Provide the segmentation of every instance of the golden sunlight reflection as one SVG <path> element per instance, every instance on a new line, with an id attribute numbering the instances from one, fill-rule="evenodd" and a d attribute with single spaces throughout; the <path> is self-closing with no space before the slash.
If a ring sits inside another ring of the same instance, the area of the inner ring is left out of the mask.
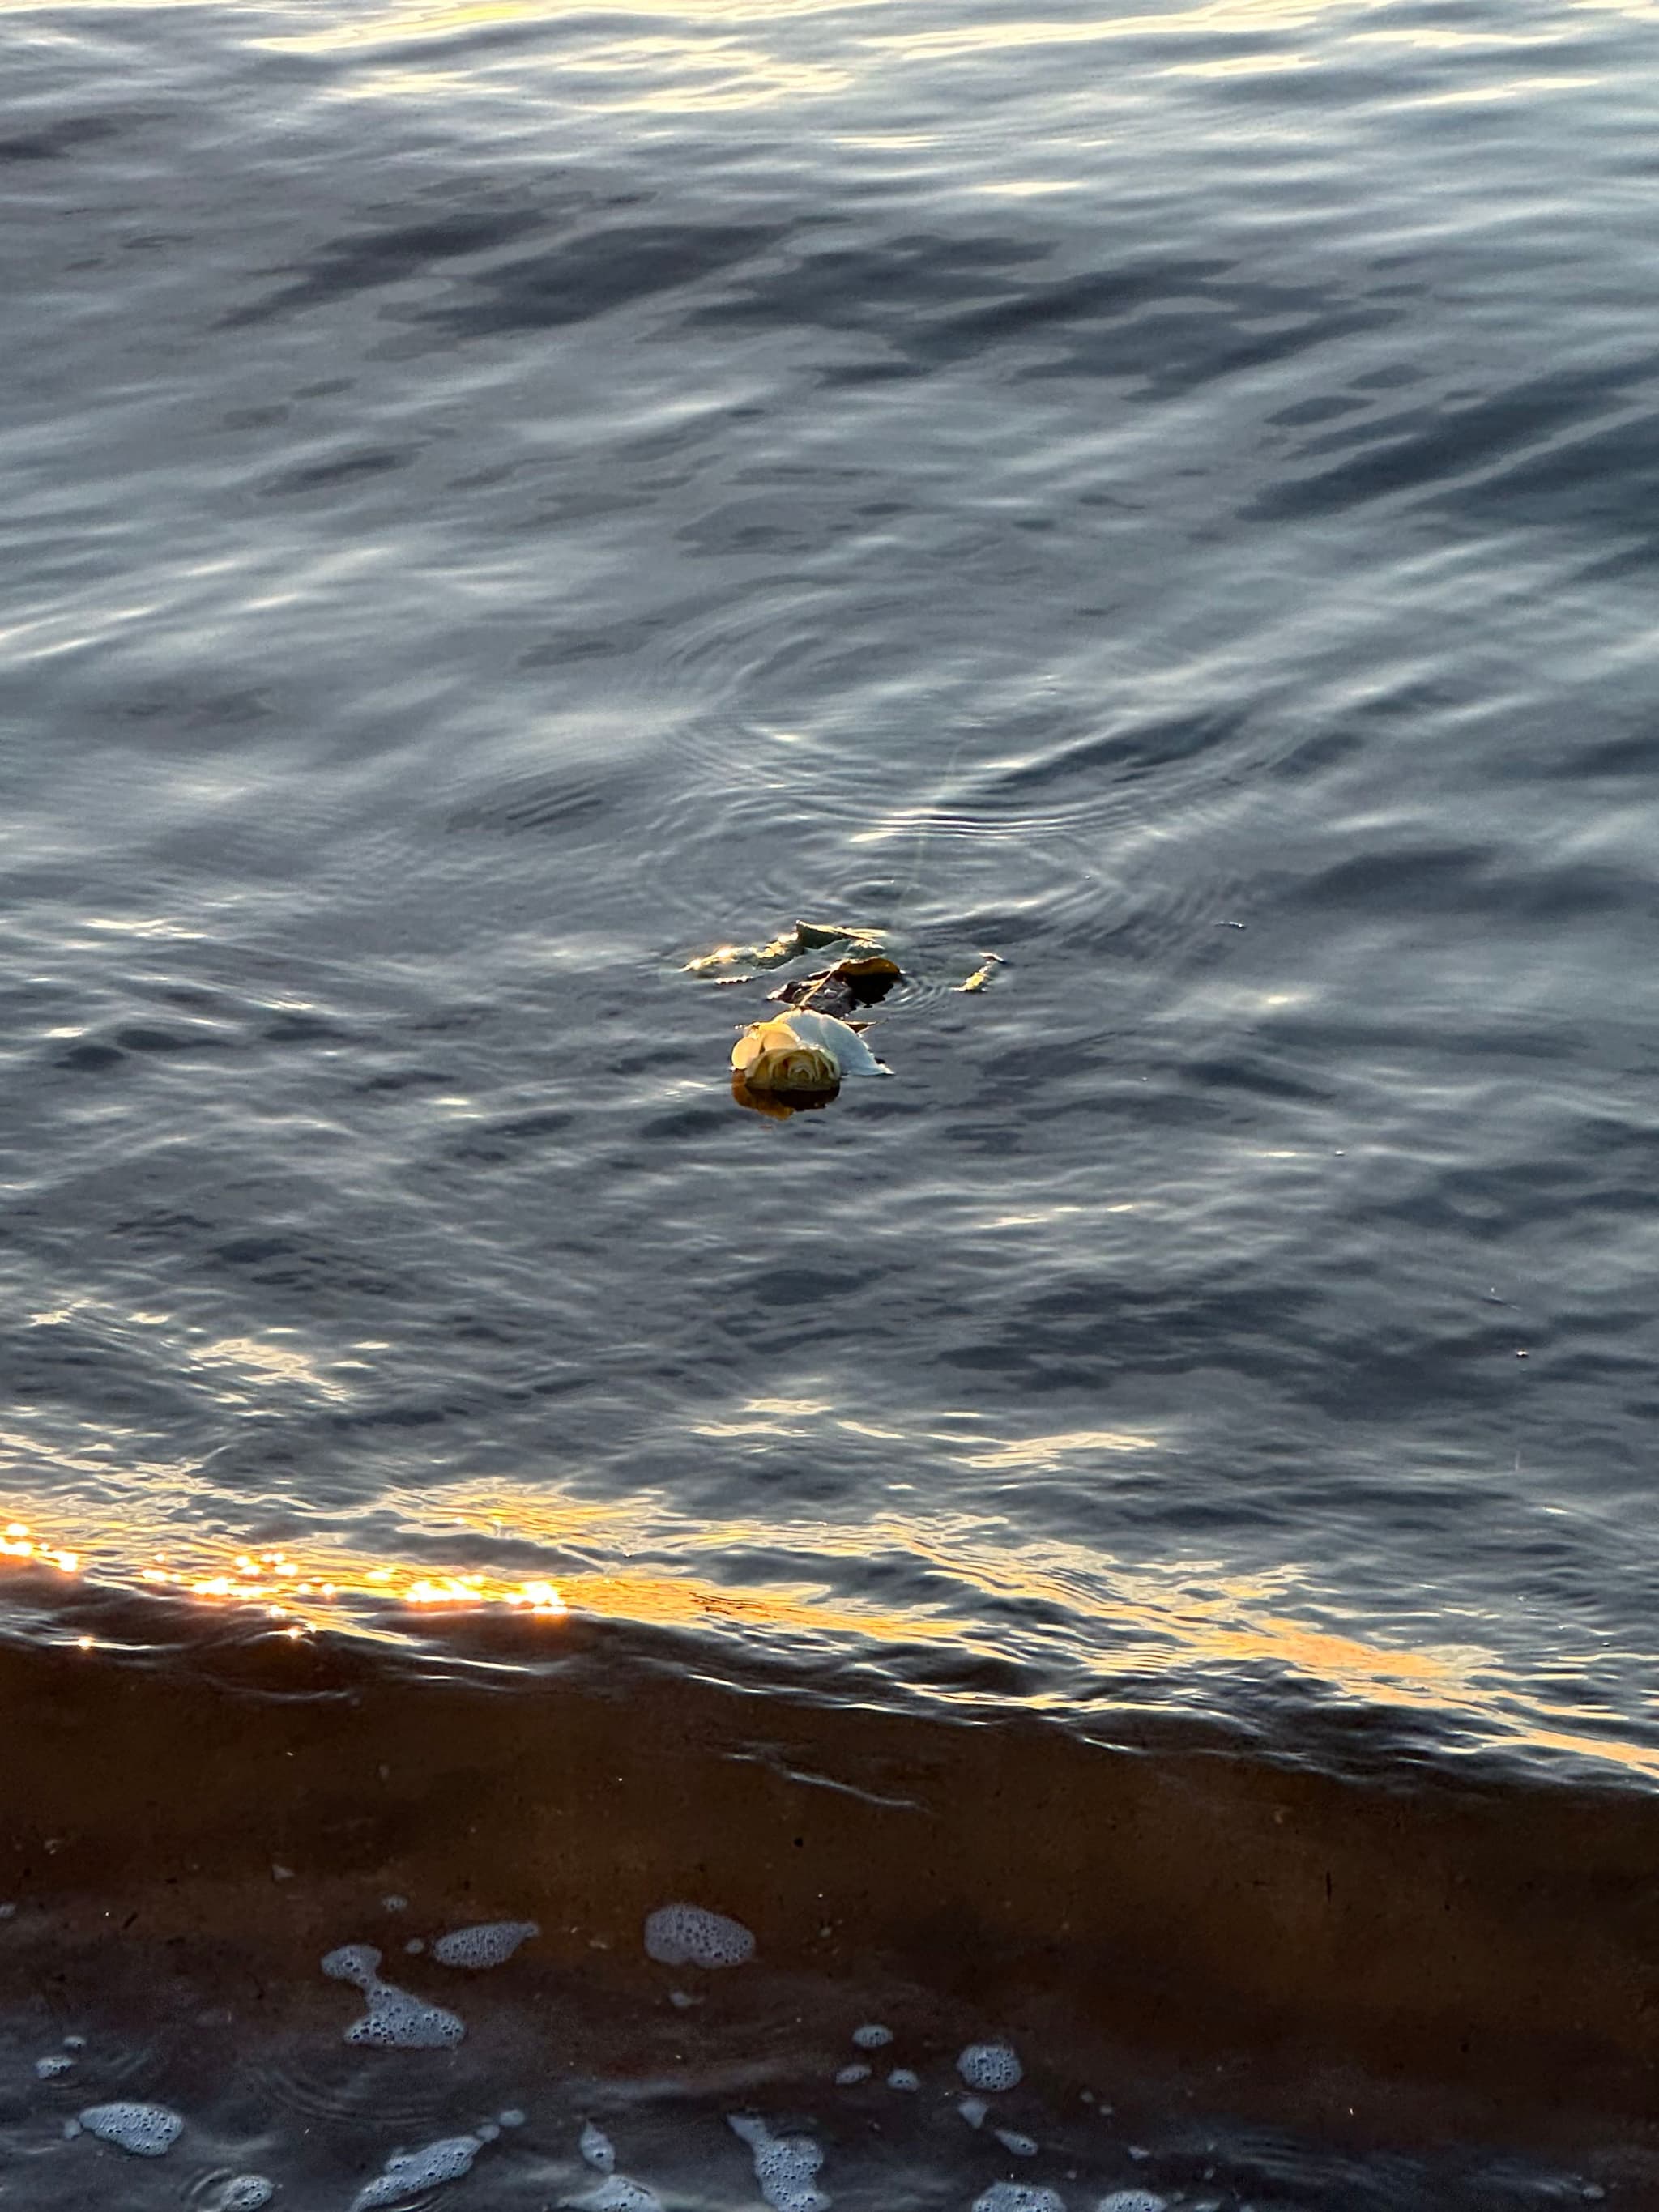
<path id="1" fill-rule="evenodd" d="M 1208 3 L 1172 10 L 1101 15 L 1001 17 L 961 22 L 934 29 L 880 33 L 864 41 L 871 46 L 901 52 L 908 58 L 940 58 L 1053 46 L 1078 46 L 1169 37 L 1172 34 L 1253 37 L 1303 28 L 1337 13 L 1359 17 L 1374 12 L 1375 0 L 1208 0 Z"/>
<path id="2" fill-rule="evenodd" d="M 435 88 L 521 94 L 528 66 L 539 87 L 557 88 L 580 106 L 610 112 L 675 115 L 740 111 L 839 94 L 895 63 L 931 64 L 1050 46 L 1085 46 L 1117 41 L 1245 42 L 1250 50 L 1232 58 L 1199 58 L 1191 67 L 1200 74 L 1224 76 L 1307 67 L 1305 57 L 1265 53 L 1267 42 L 1341 14 L 1361 24 L 1384 11 L 1381 0 L 1199 0 L 1192 6 L 1103 15 L 992 16 L 900 30 L 864 25 L 878 0 L 678 0 L 643 11 L 633 0 L 596 0 L 576 14 L 549 0 L 382 0 L 380 6 L 331 11 L 299 27 L 267 29 L 256 43 L 271 50 L 318 56 L 358 56 L 365 65 L 336 84 L 336 99 L 430 99 Z M 1011 199 L 1072 191 L 1071 179 L 1018 176 L 974 189 Z M 791 22 L 815 18 L 835 45 L 812 59 L 787 49 Z M 836 140 L 842 145 L 927 145 L 929 137 L 876 134 Z M 545 24 L 561 33 L 527 52 L 523 33 Z"/>
<path id="3" fill-rule="evenodd" d="M 1377 11 L 1376 0 L 1206 0 L 1197 5 L 1152 14 L 1129 12 L 1106 15 L 1001 17 L 914 32 L 884 32 L 860 39 L 860 45 L 924 56 L 1166 35 L 1170 33 L 1255 36 L 1298 27 L 1340 11 L 1362 18 Z M 384 7 L 339 11 L 297 30 L 267 33 L 259 43 L 268 47 L 319 54 L 447 40 L 480 30 L 568 22 L 572 12 L 557 0 L 390 0 Z M 584 22 L 627 24 L 635 44 L 691 50 L 687 34 L 764 30 L 794 19 L 833 16 L 838 21 L 876 11 L 880 0 L 678 0 L 643 11 L 634 0 L 592 0 L 580 13 Z M 678 35 L 641 36 L 638 27 L 646 21 L 674 27 Z"/>
<path id="4" fill-rule="evenodd" d="M 300 31 L 268 36 L 263 43 L 292 51 L 332 52 L 386 43 L 442 39 L 482 27 L 511 27 L 568 21 L 572 11 L 559 0 L 428 0 L 426 4 L 395 4 L 380 9 L 361 9 L 342 13 Z M 634 0 L 589 0 L 580 14 L 593 22 L 611 18 L 636 25 L 652 15 L 690 27 L 731 27 L 773 25 L 789 19 L 823 14 L 823 0 L 672 0 L 672 5 L 643 11 Z M 836 0 L 836 14 L 878 6 L 880 0 Z"/>
<path id="5" fill-rule="evenodd" d="M 1080 181 L 1049 179 L 1027 179 L 978 184 L 972 188 L 977 196 L 1012 199 L 1029 199 L 1071 192 L 1081 188 Z"/>
<path id="6" fill-rule="evenodd" d="M 744 1521 L 688 1523 L 648 1488 L 619 1508 L 474 1482 L 424 1496 L 424 1518 L 452 1530 L 452 1564 L 373 1557 L 338 1541 L 236 1548 L 162 1532 L 135 1558 L 131 1517 L 41 1533 L 22 1509 L 0 1527 L 0 1575 L 32 1569 L 111 1589 L 133 1585 L 205 1608 L 243 1608 L 291 1639 L 330 1627 L 394 1638 L 410 1632 L 395 1616 L 498 1612 L 549 1627 L 574 1613 L 664 1627 L 735 1626 L 795 1645 L 836 1641 L 859 1650 L 927 1645 L 1004 1660 L 1057 1662 L 1062 1686 L 1036 1702 L 1062 1711 L 1077 1699 L 1079 1673 L 1111 1680 L 1168 1678 L 1179 1700 L 1204 1679 L 1266 1667 L 1306 1680 L 1355 1704 L 1438 1711 L 1480 1737 L 1607 1763 L 1659 1779 L 1659 1750 L 1591 1732 L 1602 1717 L 1534 1696 L 1480 1645 L 1388 1644 L 1295 1613 L 1310 1587 L 1307 1571 L 1288 1564 L 1267 1573 L 1239 1574 L 1218 1560 L 1129 1564 L 1078 1543 L 1017 1541 L 994 1510 L 769 1526 Z M 1154 1440 L 1127 1433 L 1091 1431 L 973 1445 L 966 1462 L 988 1473 L 1027 1474 L 1072 1454 L 1139 1452 Z M 797 1434 L 823 1410 L 811 1399 L 756 1400 L 742 1420 L 709 1432 Z M 502 1547 L 556 1553 L 567 1565 L 556 1575 L 479 1565 L 479 1553 Z M 880 1559 L 884 1602 L 859 1594 L 857 1564 Z"/>
<path id="7" fill-rule="evenodd" d="M 998 1443 L 961 1454 L 962 1465 L 987 1471 L 1015 1471 L 1044 1467 L 1069 1455 L 1096 1453 L 1119 1454 L 1152 1450 L 1158 1440 L 1150 1435 L 1100 1430 L 1088 1430 Z"/>
<path id="8" fill-rule="evenodd" d="M 27 1523 L 14 1522 L 6 1524 L 0 1536 L 0 1559 L 32 1561 L 55 1568 L 64 1574 L 76 1574 L 80 1565 L 78 1554 L 73 1551 L 54 1547 L 34 1540 Z"/>

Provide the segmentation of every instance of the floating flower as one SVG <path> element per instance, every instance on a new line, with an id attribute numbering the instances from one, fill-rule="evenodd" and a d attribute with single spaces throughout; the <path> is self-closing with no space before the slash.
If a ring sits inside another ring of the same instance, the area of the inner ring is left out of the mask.
<path id="1" fill-rule="evenodd" d="M 877 1060 L 857 1030 L 836 1018 L 796 1008 L 787 1013 L 752 1025 L 738 1041 L 732 1053 L 732 1066 L 749 1091 L 755 1092 L 831 1095 L 846 1076 L 885 1075 L 891 1073 Z"/>

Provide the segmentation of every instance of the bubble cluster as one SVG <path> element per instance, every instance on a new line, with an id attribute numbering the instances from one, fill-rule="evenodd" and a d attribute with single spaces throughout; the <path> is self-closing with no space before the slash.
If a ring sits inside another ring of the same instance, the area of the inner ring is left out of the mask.
<path id="1" fill-rule="evenodd" d="M 886 2078 L 888 2087 L 896 2091 L 912 2092 L 919 2090 L 921 2086 L 920 2077 L 912 2069 L 896 2068 L 890 2071 Z"/>
<path id="2" fill-rule="evenodd" d="M 647 1956 L 659 1964 L 672 1966 L 693 1965 L 707 1968 L 731 1967 L 747 1962 L 755 1954 L 756 1941 L 752 1932 L 732 1917 L 700 1906 L 673 1902 L 650 1912 L 644 1923 L 644 1945 Z"/>
<path id="3" fill-rule="evenodd" d="M 320 1971 L 328 1978 L 362 1986 L 374 1978 L 383 1954 L 374 1947 L 364 1944 L 349 1944 L 334 1948 L 325 1955 L 320 1962 Z"/>
<path id="4" fill-rule="evenodd" d="M 875 2050 L 890 2045 L 894 2039 L 893 2031 L 884 2025 L 872 2022 L 864 2024 L 854 2029 L 851 2039 L 854 2045 L 863 2050 Z"/>
<path id="5" fill-rule="evenodd" d="M 460 2043 L 465 2027 L 458 2016 L 443 2008 L 426 2003 L 379 1977 L 381 1954 L 371 1945 L 345 1945 L 330 1951 L 320 1962 L 324 1975 L 358 1986 L 368 2002 L 369 2011 L 343 2031 L 343 2040 L 352 2045 L 403 2049 L 448 2049 Z"/>
<path id="6" fill-rule="evenodd" d="M 1165 2212 L 1167 2200 L 1155 2192 L 1138 2188 L 1127 2188 L 1109 2193 L 1098 2200 L 1096 2212 Z"/>
<path id="7" fill-rule="evenodd" d="M 44 2081 L 60 2077 L 72 2069 L 75 2062 L 71 2056 L 62 2053 L 44 2056 L 34 2060 L 34 2071 L 37 2077 Z"/>
<path id="8" fill-rule="evenodd" d="M 166 2107 L 137 2102 L 117 2101 L 86 2108 L 79 2113 L 80 2125 L 88 2133 L 132 2154 L 157 2158 L 169 2150 L 185 2127 L 181 2117 Z"/>
<path id="9" fill-rule="evenodd" d="M 827 2212 L 832 2200 L 816 2186 L 816 2177 L 823 2162 L 823 2152 L 813 2140 L 805 2136 L 777 2137 L 764 2122 L 748 2115 L 728 2116 L 728 2126 L 751 2148 L 757 2183 L 762 2196 L 775 2212 Z"/>
<path id="10" fill-rule="evenodd" d="M 994 2131 L 996 2138 L 1011 2154 L 1019 2157 L 1030 2157 L 1036 2155 L 1038 2146 L 1035 2139 L 1023 2133 L 1010 2130 L 1000 2129 Z"/>
<path id="11" fill-rule="evenodd" d="M 1048 2188 L 1007 2182 L 997 2182 L 975 2200 L 973 2212 L 1065 2212 L 1064 2201 L 1056 2191 Z"/>
<path id="12" fill-rule="evenodd" d="M 957 2057 L 957 2069 L 964 2083 L 972 2090 L 986 2093 L 1002 2092 L 1017 2087 L 1023 2078 L 1023 2069 L 1016 2053 L 1009 2045 L 1000 2043 L 979 2043 L 967 2045 Z"/>
<path id="13" fill-rule="evenodd" d="M 375 2208 L 394 2205 L 468 2172 L 483 2144 L 477 2136 L 468 2134 L 436 2140 L 417 2151 L 395 2154 L 387 2160 L 381 2177 L 363 2185 L 353 2201 L 351 2212 L 375 2212 Z"/>
<path id="14" fill-rule="evenodd" d="M 250 2173 L 234 2177 L 226 2184 L 216 2200 L 217 2212 L 256 2212 L 270 2203 L 275 2193 L 276 2184 L 264 2176 Z"/>
<path id="15" fill-rule="evenodd" d="M 432 1946 L 432 1956 L 443 1965 L 477 1971 L 501 1966 L 511 1958 L 523 1942 L 540 1934 L 539 1925 L 532 1921 L 501 1921 L 465 1927 L 441 1936 Z"/>
<path id="16" fill-rule="evenodd" d="M 872 2069 L 869 2064 L 861 2062 L 847 2064 L 837 2071 L 834 2078 L 837 2086 L 845 2087 L 855 2086 L 871 2078 Z"/>

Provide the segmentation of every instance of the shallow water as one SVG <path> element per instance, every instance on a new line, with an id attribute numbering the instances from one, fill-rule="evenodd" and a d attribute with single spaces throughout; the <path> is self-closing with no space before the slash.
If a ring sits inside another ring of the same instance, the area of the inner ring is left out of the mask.
<path id="1" fill-rule="evenodd" d="M 1402 1790 L 1507 1791 L 1540 1834 L 1583 1787 L 1640 1826 L 1659 1755 L 1650 1490 L 1655 862 L 1650 7 L 1333 1 L 1036 15 L 992 4 L 330 7 L 0 5 L 0 167 L 12 313 L 0 321 L 0 815 L 7 1395 L 0 1443 L 5 1634 L 19 1667 L 78 1646 L 103 1744 L 142 1677 L 145 1743 L 204 1680 L 310 1707 L 347 1651 L 380 1655 L 394 1734 L 446 1682 L 531 1711 L 580 1665 L 622 1702 L 639 1651 L 746 1700 L 748 1751 L 688 1727 L 694 1802 L 815 1711 L 853 1729 L 842 1769 L 888 1759 L 974 1783 L 953 1724 L 1015 1729 L 1358 1790 L 1370 1869 Z M 781 1121 L 733 1104 L 727 1055 L 775 975 L 732 988 L 687 963 L 807 918 L 878 931 L 906 972 L 872 1035 L 895 1078 Z M 1583 2106 L 1628 2111 L 1650 1934 L 1627 1902 L 1647 1842 L 1609 1844 L 1595 1815 L 1547 1958 L 1493 1868 L 1456 1865 L 1525 1963 L 1454 2014 L 1550 2016 L 1592 1958 L 1618 1983 Z M 1409 1869 L 1393 1937 L 1417 1963 L 1376 2006 L 1320 2001 L 1381 1938 L 1356 1927 L 1277 2003 L 1334 2053 L 1454 2087 L 1459 2036 L 1420 2040 L 1434 1952 Z M 89 1857 L 40 1908 L 102 1914 L 145 1798 L 142 1761 L 82 1820 Z M 1091 1841 L 1178 1930 L 1203 1887 L 1152 1842 L 1112 1847 Z M 1192 1996 L 1237 1949 L 1233 1901 L 1178 1964 L 1173 2067 L 1194 2052 Z M 1093 2014 L 1059 1951 L 1040 1976 L 1056 2069 Z M 489 1911 L 549 1918 L 528 1862 Z M 461 2098 L 401 2147 L 465 2130 L 483 2113 Z M 940 2005 L 937 1958 L 882 1966 Z M 1308 2191 L 1348 2191 L 1306 2138 Z M 493 2152 L 454 2191 L 508 2186 Z M 965 1870 L 949 1893 L 1003 1924 Z"/>
<path id="2" fill-rule="evenodd" d="M 286 1680 L 258 1646 L 221 1641 L 189 1672 L 14 1647 L 0 1661 L 0 1703 L 10 1716 L 6 1911 L 0 1930 L 0 2172 L 37 2204 L 204 2203 L 236 2172 L 272 2178 L 292 2203 L 368 2209 L 397 2157 L 477 2139 L 457 2202 L 541 2206 L 583 2201 L 598 2184 L 586 2128 L 611 2142 L 617 2175 L 684 2206 L 750 2203 L 750 2154 L 805 2136 L 821 2155 L 773 2154 L 774 2212 L 812 2212 L 792 2191 L 860 2205 L 972 2203 L 998 2182 L 1056 2191 L 1074 2208 L 1133 2185 L 1185 2212 L 1276 2203 L 1488 2206 L 1659 2202 L 1659 2145 L 1646 2107 L 1658 2033 L 1651 2003 L 1653 1801 L 1631 1792 L 1471 1789 L 1394 1774 L 1359 1784 L 1260 1759 L 1186 1727 L 1115 1750 L 1031 1716 L 987 1726 L 699 1678 L 694 1644 L 574 1623 L 562 1662 L 532 1694 L 486 1675 L 441 1682 L 338 1642 L 292 1650 Z M 155 2104 L 183 2123 L 164 2166 L 64 2133 L 64 2121 L 114 2100 Z"/>

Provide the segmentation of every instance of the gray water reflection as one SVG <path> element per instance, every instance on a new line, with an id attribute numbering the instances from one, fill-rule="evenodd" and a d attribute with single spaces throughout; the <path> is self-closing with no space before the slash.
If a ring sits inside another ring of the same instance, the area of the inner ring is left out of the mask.
<path id="1" fill-rule="evenodd" d="M 1652 1415 L 1651 386 L 1646 180 L 1655 104 L 1638 10 L 1332 5 L 1060 18 L 866 9 L 17 11 L 0 118 L 19 313 L 0 328 L 6 896 L 0 915 L 11 1345 L 0 1504 L 99 1578 L 242 1584 L 237 1558 L 283 1550 L 320 1589 L 538 1590 L 781 1649 L 821 1642 L 927 1684 L 934 1651 L 996 1661 L 1001 1692 L 1079 1712 L 1103 1697 L 1267 1715 L 1291 1692 L 1413 1716 L 1439 1741 L 1653 1753 L 1648 1446 Z M 888 933 L 915 986 L 881 1018 L 896 1080 L 776 1123 L 733 1110 L 726 1076 L 738 1006 L 686 961 L 826 910 Z M 988 949 L 1006 966 L 978 999 L 950 989 Z"/>

